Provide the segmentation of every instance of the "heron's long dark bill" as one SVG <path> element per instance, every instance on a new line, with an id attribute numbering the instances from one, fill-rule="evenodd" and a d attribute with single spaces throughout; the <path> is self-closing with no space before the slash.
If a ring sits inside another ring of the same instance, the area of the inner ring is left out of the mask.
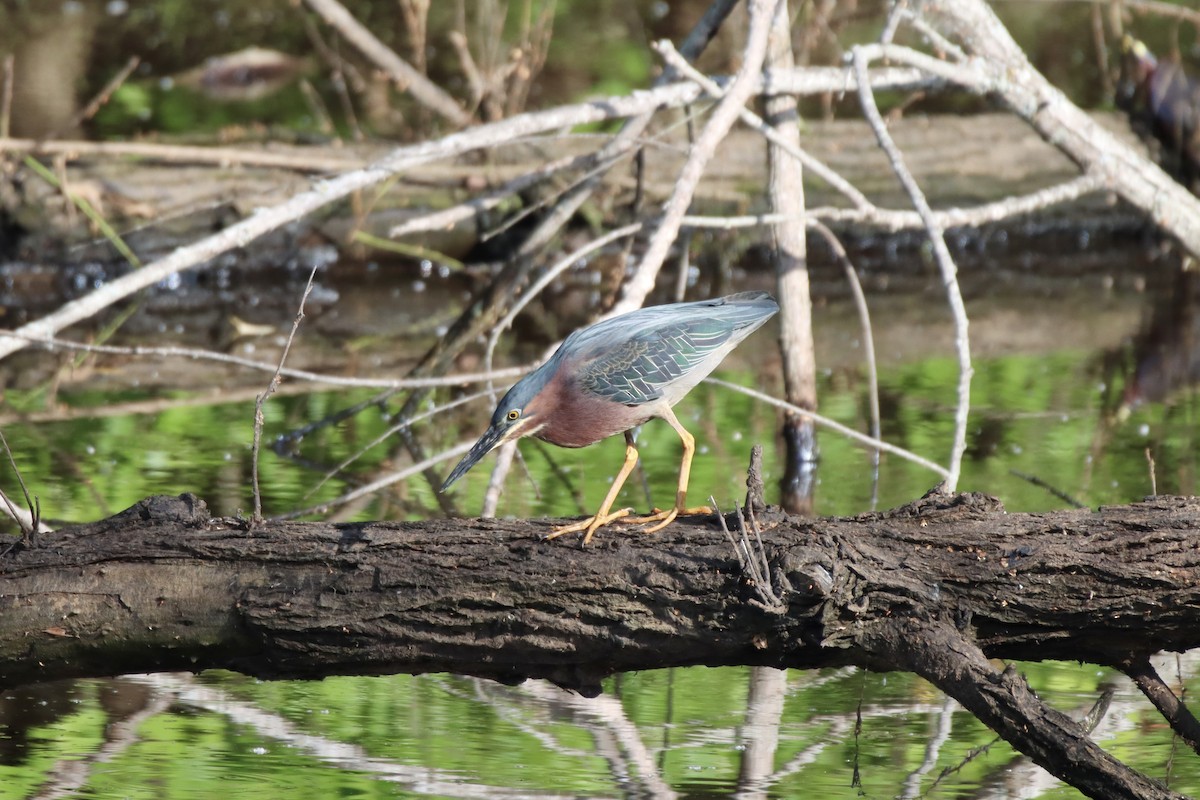
<path id="1" fill-rule="evenodd" d="M 444 492 L 488 453 L 500 444 L 504 439 L 502 431 L 495 427 L 490 427 L 472 447 L 450 474 L 442 485 L 439 491 Z"/>

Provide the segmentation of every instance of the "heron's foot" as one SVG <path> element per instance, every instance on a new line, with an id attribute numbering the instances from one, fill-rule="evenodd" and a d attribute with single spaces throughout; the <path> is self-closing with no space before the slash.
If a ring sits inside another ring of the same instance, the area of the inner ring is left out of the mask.
<path id="1" fill-rule="evenodd" d="M 666 510 L 655 509 L 654 513 L 645 517 L 629 518 L 624 521 L 629 524 L 645 524 L 656 523 L 643 528 L 642 532 L 647 534 L 654 533 L 666 527 L 680 515 L 710 515 L 714 513 L 713 509 L 707 506 L 690 507 L 676 507 Z"/>
<path id="2" fill-rule="evenodd" d="M 583 546 L 589 544 L 595 532 L 600 528 L 616 520 L 624 518 L 633 512 L 630 507 L 606 514 L 597 514 L 585 520 L 556 528 L 549 534 L 543 537 L 543 541 L 548 541 L 568 533 L 584 531 Z"/>

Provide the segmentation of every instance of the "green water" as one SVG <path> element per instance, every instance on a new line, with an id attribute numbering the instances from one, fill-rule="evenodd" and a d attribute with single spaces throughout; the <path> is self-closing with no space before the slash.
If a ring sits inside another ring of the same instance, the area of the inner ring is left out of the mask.
<path id="1" fill-rule="evenodd" d="M 1103 379 L 1090 353 L 1060 352 L 976 361 L 967 456 L 959 489 L 997 495 L 1014 512 L 1063 508 L 1063 501 L 1012 471 L 1039 477 L 1087 505 L 1127 502 L 1151 493 L 1145 448 L 1154 450 L 1159 493 L 1193 493 L 1195 440 L 1189 421 L 1194 415 L 1190 395 L 1168 405 L 1146 404 L 1121 423 L 1105 424 Z M 39 496 L 45 517 L 59 523 L 86 521 L 119 511 L 149 494 L 191 491 L 205 499 L 216 514 L 233 514 L 251 509 L 250 479 L 253 401 L 171 407 L 157 412 L 7 426 L 6 434 L 26 478 Z M 677 407 L 678 417 L 698 438 L 692 483 L 694 495 L 727 504 L 742 497 L 751 444 L 764 444 L 767 483 L 782 473 L 777 414 L 751 398 L 704 383 Z M 279 457 L 264 445 L 260 468 L 266 514 L 280 514 L 332 499 L 355 485 L 347 476 L 373 477 L 403 457 L 395 437 L 361 454 L 352 466 L 314 491 L 326 470 L 355 454 L 388 429 L 393 421 L 373 408 L 346 422 L 305 436 L 296 459 Z M 521 445 L 527 471 L 515 470 L 504 492 L 499 514 L 519 517 L 584 514 L 599 504 L 625 452 L 619 436 L 582 450 L 563 450 L 525 439 Z M 884 440 L 944 464 L 952 443 L 955 365 L 950 359 L 933 359 L 885 371 L 879 385 L 886 404 L 882 427 Z M 856 514 L 871 503 L 870 456 L 862 447 L 833 434 L 821 435 L 817 509 L 820 514 Z M 645 481 L 632 478 L 622 497 L 633 506 L 670 502 L 680 455 L 679 439 L 664 422 L 652 421 L 639 434 Z M 275 398 L 266 405 L 264 443 L 373 395 L 358 389 Z M 424 480 L 410 480 L 353 512 L 353 519 L 418 518 L 438 512 L 433 490 Z M 889 508 L 921 495 L 938 481 L 935 473 L 886 453 L 880 469 L 879 506 Z M 865 381 L 826 376 L 819 388 L 822 414 L 862 431 L 868 427 Z M 481 434 L 491 408 L 484 401 L 440 417 L 419 432 L 430 455 Z M 477 513 L 493 462 L 489 456 L 455 488 L 462 513 Z M 717 377 L 761 389 L 759 374 L 736 369 L 718 371 Z M 103 399 L 92 392 L 60 395 L 59 402 L 85 406 Z M 771 332 L 764 330 L 749 346 L 773 347 Z M 107 395 L 109 404 L 130 400 Z"/>
<path id="2" fill-rule="evenodd" d="M 1077 798 L 1000 742 L 963 765 L 962 761 L 996 737 L 926 683 L 907 674 L 878 675 L 852 670 L 786 673 L 766 725 L 749 723 L 751 670 L 690 668 L 624 675 L 606 681 L 604 696 L 591 702 L 537 682 L 514 688 L 444 674 L 265 683 L 226 673 L 118 679 L 19 689 L 0 696 L 0 800 L 47 793 L 79 798 L 340 797 L 725 797 L 742 791 L 782 797 L 958 796 L 1009 780 L 1023 786 L 1048 785 L 1038 796 Z M 1106 422 L 1121 385 L 1111 385 L 1096 351 L 1065 350 L 977 360 L 968 453 L 960 488 L 995 493 L 1012 511 L 1062 508 L 1064 501 L 1012 471 L 1034 475 L 1088 505 L 1134 501 L 1151 490 L 1146 448 L 1154 455 L 1159 492 L 1193 492 L 1195 400 L 1189 391 L 1137 409 L 1121 424 Z M 252 400 L 71 421 L 6 426 L 10 444 L 49 517 L 62 521 L 94 519 L 155 492 L 195 491 L 220 514 L 248 509 Z M 1086 664 L 1022 664 L 1038 694 L 1064 711 L 1081 717 L 1110 684 L 1118 693 L 1096 736 L 1114 755 L 1184 791 L 1200 791 L 1200 763 L 1182 754 L 1158 716 L 1124 678 Z M 744 470 L 751 443 L 765 444 L 768 487 L 780 473 L 775 412 L 718 386 L 703 385 L 678 407 L 679 417 L 698 437 L 692 489 L 727 505 L 744 494 Z M 577 452 L 523 445 L 530 480 L 514 469 L 499 512 L 506 515 L 572 515 L 598 504 L 623 455 L 619 438 Z M 881 375 L 886 440 L 942 462 L 951 446 L 955 366 L 949 359 L 887 365 Z M 341 475 L 305 499 L 323 472 L 383 432 L 390 422 L 374 411 L 304 438 L 299 461 L 264 451 L 262 470 L 266 511 L 277 514 L 334 497 L 357 480 Z M 822 433 L 817 508 L 820 514 L 855 513 L 871 505 L 871 461 L 862 448 Z M 672 492 L 680 446 L 668 426 L 650 422 L 640 434 L 648 498 L 635 478 L 623 500 L 640 508 Z M 341 391 L 274 398 L 268 405 L 265 441 L 370 395 Z M 821 379 L 822 412 L 859 430 L 867 427 L 865 383 L 854 370 L 831 370 Z M 352 511 L 355 519 L 426 516 L 438 513 L 430 486 L 413 478 Z M 918 466 L 887 455 L 880 468 L 879 505 L 886 508 L 923 494 L 937 479 Z M 771 331 L 718 375 L 744 385 L 772 389 Z M 488 409 L 481 405 L 427 427 L 420 435 L 430 453 L 476 436 Z M 349 472 L 367 477 L 399 464 L 400 452 L 389 443 L 369 451 Z M 466 514 L 476 511 L 491 467 L 490 458 L 466 478 L 457 497 Z M 144 399 L 155 394 L 76 392 L 57 398 L 75 405 Z M 1161 666 L 1169 681 L 1179 672 L 1189 693 L 1200 690 L 1190 660 Z M 766 746 L 768 770 L 755 772 L 746 764 Z M 37 403 L 33 394 L 9 396 L 10 403 Z M 864 723 L 856 736 L 853 722 L 860 707 Z"/>
<path id="3" fill-rule="evenodd" d="M 694 668 L 627 675 L 606 682 L 606 696 L 590 702 L 539 683 L 514 688 L 453 676 L 333 678 L 318 682 L 259 683 L 236 675 L 210 673 L 193 680 L 168 676 L 80 682 L 69 690 L 70 703 L 51 718 L 24 731 L 21 743 L 7 742 L 0 772 L 0 798 L 29 798 L 63 770 L 62 760 L 77 760 L 86 778 L 65 796 L 87 798 L 333 797 L 626 796 L 729 796 L 748 787 L 744 763 L 751 749 L 763 746 L 760 730 L 746 725 L 750 670 Z M 1043 781 L 1043 777 L 984 727 L 917 678 L 902 674 L 878 675 L 849 669 L 784 674 L 782 700 L 771 719 L 775 748 L 763 786 L 778 797 L 895 797 L 910 783 L 937 797 L 954 797 L 1005 780 Z M 1103 670 L 1064 664 L 1025 665 L 1032 684 L 1052 705 L 1081 715 L 1111 681 L 1121 687 L 1096 737 L 1115 755 L 1161 778 L 1177 745 L 1132 689 Z M 113 714 L 140 703 L 161 705 L 113 746 Z M 1169 774 L 1173 787 L 1184 792 L 1200 791 L 1200 768 L 1181 754 Z M 950 733 L 921 772 L 939 727 Z M 1051 786 L 1038 796 L 1076 797 L 1074 790 Z M 854 718 L 861 707 L 862 731 L 854 735 Z M 986 751 L 963 765 L 964 758 L 981 747 Z M 851 785 L 856 766 L 862 786 Z"/>

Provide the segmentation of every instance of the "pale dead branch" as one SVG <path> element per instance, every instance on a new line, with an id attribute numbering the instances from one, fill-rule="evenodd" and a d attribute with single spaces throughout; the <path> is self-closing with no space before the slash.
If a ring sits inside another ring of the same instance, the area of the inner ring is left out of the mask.
<path id="1" fill-rule="evenodd" d="M 970 388 L 973 369 L 971 362 L 967 314 L 957 278 L 957 268 L 945 240 L 944 230 L 938 223 L 923 192 L 904 163 L 903 156 L 889 134 L 875 103 L 873 92 L 868 83 L 863 85 L 867 72 L 867 59 L 862 50 L 855 48 L 852 52 L 854 67 L 860 81 L 859 95 L 863 112 L 875 132 L 881 148 L 886 153 L 894 171 L 921 217 L 930 239 L 941 274 L 955 324 L 955 344 L 959 365 L 954 437 L 945 489 L 950 493 L 956 491 L 963 455 L 966 449 L 966 436 L 970 405 Z"/>
<path id="2" fill-rule="evenodd" d="M 471 116 L 448 94 L 400 57 L 360 23 L 336 0 L 306 0 L 307 4 L 363 54 L 387 73 L 401 89 L 409 92 L 419 102 L 458 127 L 464 127 L 472 122 Z"/>
<path id="3" fill-rule="evenodd" d="M 714 109 L 679 174 L 674 191 L 664 207 L 661 218 L 636 269 L 624 284 L 621 298 L 609 313 L 608 318 L 639 309 L 654 285 L 658 272 L 675 240 L 697 185 L 717 146 L 733 125 L 746 102 L 753 94 L 766 56 L 767 40 L 776 3 L 782 0 L 749 0 L 750 30 L 742 56 L 743 62 L 727 91 Z"/>
<path id="4" fill-rule="evenodd" d="M 216 351 L 195 348 L 97 345 L 52 337 L 29 337 L 16 332 L 0 330 L 0 338 L 12 337 L 32 345 L 37 345 L 51 352 L 62 350 L 99 354 L 211 361 L 258 371 L 273 372 L 278 368 L 280 376 L 329 386 L 367 388 L 401 389 L 450 387 L 520 377 L 531 367 L 521 366 L 509 367 L 487 372 L 462 373 L 449 376 L 418 378 L 365 378 L 325 374 L 285 367 Z M 46 419 L 70 418 L 54 415 Z"/>

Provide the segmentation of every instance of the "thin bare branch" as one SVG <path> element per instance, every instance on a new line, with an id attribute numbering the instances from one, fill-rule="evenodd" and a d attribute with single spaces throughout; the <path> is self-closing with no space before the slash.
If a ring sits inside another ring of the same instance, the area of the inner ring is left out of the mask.
<path id="1" fill-rule="evenodd" d="M 738 117 L 739 113 L 753 93 L 766 55 L 768 34 L 776 3 L 784 0 L 749 0 L 750 29 L 742 56 L 743 62 L 727 92 L 714 109 L 680 172 L 674 191 L 665 206 L 662 218 L 633 274 L 624 285 L 621 299 L 605 317 L 609 318 L 640 308 L 653 287 L 658 273 L 677 234 L 700 179 L 715 151 Z"/>
<path id="2" fill-rule="evenodd" d="M 1195 25 L 1200 26 L 1200 10 L 1182 4 L 1177 5 L 1159 0 L 1121 0 L 1120 7 L 1136 12 L 1188 21 Z M 1113 0 L 1020 0 L 1020 2 L 1034 2 L 1058 4 L 1066 2 L 1078 2 L 1101 6 L 1109 6 Z"/>
<path id="3" fill-rule="evenodd" d="M 96 345 L 51 337 L 29 337 L 16 332 L 0 330 L 0 337 L 12 337 L 31 344 L 38 345 L 51 352 L 61 349 L 90 353 L 202 360 L 218 362 L 260 371 L 273 372 L 277 370 L 284 377 L 332 386 L 398 389 L 450 387 L 518 377 L 528 371 L 529 366 L 510 367 L 489 372 L 466 373 L 439 377 L 419 378 L 363 378 L 322 374 L 293 368 L 280 368 L 278 364 L 267 363 L 215 351 L 194 348 Z"/>
<path id="4" fill-rule="evenodd" d="M 859 79 L 859 94 L 861 107 L 893 169 L 923 221 L 929 236 L 942 277 L 955 325 L 955 342 L 959 365 L 954 438 L 945 490 L 952 493 L 956 490 L 963 455 L 966 449 L 966 435 L 970 404 L 970 390 L 972 373 L 967 314 L 957 278 L 957 269 L 945 240 L 944 232 L 933 213 L 923 192 L 904 163 L 903 156 L 889 134 L 876 105 L 868 79 L 866 54 L 859 48 L 853 48 L 852 55 L 855 72 Z"/>
<path id="5" fill-rule="evenodd" d="M 305 494 L 304 499 L 308 498 L 322 487 L 327 482 L 359 458 L 366 452 L 402 430 L 412 427 L 415 423 L 489 395 L 489 391 L 485 390 L 467 395 L 437 406 L 410 418 L 406 418 L 388 428 L 323 475 L 321 480 Z"/>
<path id="6" fill-rule="evenodd" d="M 331 500 L 311 507 L 272 517 L 275 520 L 289 520 L 316 514 L 323 514 L 337 507 L 342 506 L 404 480 L 444 461 L 456 458 L 466 453 L 475 442 L 471 440 L 462 443 L 450 449 L 437 454 L 407 468 L 391 473 Z"/>
<path id="7" fill-rule="evenodd" d="M 709 376 L 705 381 L 740 393 L 781 409 L 811 418 L 816 424 L 828 428 L 864 445 L 890 453 L 930 470 L 944 479 L 949 478 L 949 470 L 931 461 L 904 449 L 881 440 L 871 437 L 812 411 L 808 411 L 762 392 Z"/>
<path id="8" fill-rule="evenodd" d="M 139 158 L 167 163 L 196 164 L 211 164 L 227 167 L 236 166 L 285 169 L 300 172 L 340 172 L 361 166 L 364 159 L 352 156 L 331 156 L 327 153 L 261 151 L 226 147 L 212 147 L 166 144 L 150 142 L 93 142 L 74 140 L 50 141 L 0 137 L 0 151 L 39 156 L 61 155 L 70 160 L 85 158 Z"/>
<path id="9" fill-rule="evenodd" d="M 0 445 L 6 454 L 22 492 L 26 505 L 24 509 L 17 507 L 6 494 L 0 491 L 0 497 L 3 501 L 3 510 L 13 519 L 17 522 L 22 532 L 22 541 L 28 542 L 30 537 L 36 533 L 49 532 L 53 530 L 42 522 L 40 504 L 38 498 L 32 498 L 19 467 L 3 433 L 0 430 Z"/>
<path id="10" fill-rule="evenodd" d="M 278 387 L 282 379 L 281 372 L 300 324 L 304 317 L 304 306 L 313 289 L 315 276 L 321 265 L 319 261 L 313 264 L 306 286 L 301 296 L 291 329 L 284 345 L 278 364 L 265 391 L 258 396 L 255 403 L 252 454 L 253 526 L 261 525 L 263 521 L 259 475 L 259 457 L 262 431 L 264 424 L 264 416 L 263 409 L 266 402 Z"/>
<path id="11" fill-rule="evenodd" d="M 472 123 L 472 117 L 459 105 L 456 100 L 401 58 L 359 22 L 336 0 L 306 0 L 307 4 L 363 54 L 381 68 L 385 70 L 401 88 L 411 93 L 416 100 L 458 127 L 464 127 Z"/>
<path id="12" fill-rule="evenodd" d="M 868 305 L 856 270 L 840 241 L 824 224 L 810 219 L 808 227 L 818 233 L 826 242 L 843 268 L 859 316 L 868 386 L 868 397 L 871 437 L 881 439 L 881 418 L 879 398 L 877 364 L 873 332 Z M 872 452 L 872 510 L 878 501 L 879 466 L 879 451 Z"/>
<path id="13" fill-rule="evenodd" d="M 842 194 L 858 209 L 871 209 L 875 206 L 852 184 L 831 168 L 799 146 L 796 142 L 790 141 L 770 126 L 757 114 L 750 109 L 744 107 L 739 110 L 739 117 L 745 124 L 761 133 L 770 143 L 780 148 L 797 160 L 806 168 L 825 181 Z M 677 53 L 669 41 L 665 40 L 655 43 L 655 48 L 669 65 L 682 75 L 698 83 L 708 95 L 717 98 L 724 96 L 725 90 L 693 67 Z"/>
<path id="14" fill-rule="evenodd" d="M 1013 197 L 969 208 L 955 208 L 933 211 L 934 218 L 944 229 L 958 227 L 975 227 L 1042 210 L 1053 205 L 1069 202 L 1091 193 L 1104 190 L 1106 185 L 1099 176 L 1088 174 L 1023 196 Z M 828 223 L 863 223 L 875 225 L 890 231 L 921 228 L 924 224 L 919 212 L 875 207 L 866 210 L 825 207 L 808 208 L 807 216 Z M 727 229 L 770 225 L 785 217 L 779 214 L 759 214 L 752 215 L 721 217 L 694 215 L 686 215 L 682 223 L 691 227 Z"/>
<path id="15" fill-rule="evenodd" d="M 486 125 L 479 125 L 435 141 L 399 148 L 369 167 L 334 177 L 277 205 L 256 211 L 253 215 L 191 245 L 181 247 L 166 256 L 66 304 L 54 312 L 17 330 L 22 336 L 45 337 L 86 318 L 137 291 L 174 274 L 202 266 L 221 253 L 245 245 L 264 234 L 355 192 L 376 184 L 400 172 L 436 160 L 555 129 L 644 113 L 664 105 L 673 106 L 695 99 L 700 89 L 693 84 L 676 84 L 659 89 L 532 113 Z M 0 360 L 26 346 L 24 342 L 12 338 L 0 342 Z"/>

